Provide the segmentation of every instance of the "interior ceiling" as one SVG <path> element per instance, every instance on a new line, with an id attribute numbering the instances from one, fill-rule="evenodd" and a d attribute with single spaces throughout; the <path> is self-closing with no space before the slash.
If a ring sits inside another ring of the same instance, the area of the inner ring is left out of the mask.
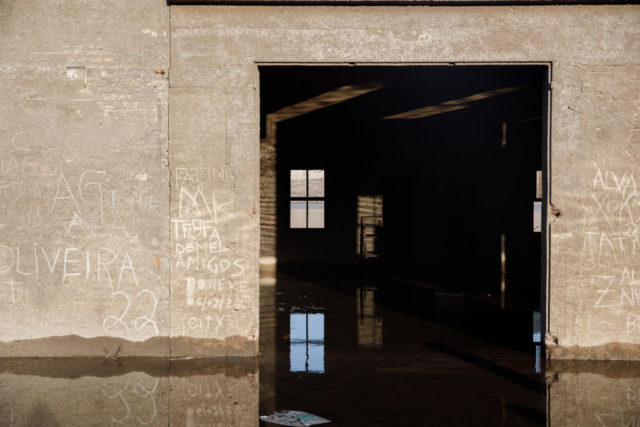
<path id="1" fill-rule="evenodd" d="M 267 115 L 270 122 L 278 122 L 307 114 L 330 110 L 344 117 L 366 116 L 370 119 L 403 120 L 418 119 L 485 106 L 488 101 L 504 98 L 531 87 L 531 83 L 541 77 L 543 66 L 390 66 L 384 67 L 374 66 L 346 67 L 320 66 L 314 67 L 298 66 L 294 67 L 269 66 L 261 68 L 261 123 L 264 136 Z"/>

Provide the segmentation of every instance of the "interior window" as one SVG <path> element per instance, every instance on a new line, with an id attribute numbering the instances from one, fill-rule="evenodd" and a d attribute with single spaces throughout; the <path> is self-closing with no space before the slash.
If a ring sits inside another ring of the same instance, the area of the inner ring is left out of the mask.
<path id="1" fill-rule="evenodd" d="M 325 177 L 324 170 L 314 169 L 308 170 L 290 170 L 290 228 L 324 228 L 325 204 L 324 198 L 325 194 Z"/>

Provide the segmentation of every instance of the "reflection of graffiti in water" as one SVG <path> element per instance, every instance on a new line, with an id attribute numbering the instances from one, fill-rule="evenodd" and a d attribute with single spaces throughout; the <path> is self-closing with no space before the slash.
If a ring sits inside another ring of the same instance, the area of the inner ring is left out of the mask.
<path id="1" fill-rule="evenodd" d="M 103 394 L 109 399 L 118 399 L 121 403 L 124 414 L 118 417 L 112 416 L 112 420 L 111 425 L 123 424 L 131 418 L 132 411 L 128 399 L 133 398 L 139 398 L 149 402 L 151 407 L 148 411 L 148 415 L 142 418 L 136 415 L 135 419 L 137 423 L 147 425 L 152 423 L 157 416 L 157 408 L 154 396 L 159 383 L 159 379 L 155 379 L 155 383 L 151 389 L 146 388 L 144 385 L 137 381 L 132 388 L 128 382 L 121 388 L 111 383 L 105 383 L 102 390 Z M 144 405 L 136 403 L 136 407 L 148 406 L 148 403 Z"/>

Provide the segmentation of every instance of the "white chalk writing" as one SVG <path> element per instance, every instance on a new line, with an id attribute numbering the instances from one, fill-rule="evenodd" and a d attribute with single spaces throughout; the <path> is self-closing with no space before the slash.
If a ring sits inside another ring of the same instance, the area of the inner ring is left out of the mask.
<path id="1" fill-rule="evenodd" d="M 583 228 L 580 237 L 582 241 L 582 249 L 580 253 L 580 273 L 583 281 L 592 292 L 594 310 L 608 310 L 612 316 L 606 317 L 609 322 L 618 315 L 624 332 L 631 335 L 640 335 L 640 272 L 636 273 L 640 251 L 640 192 L 633 171 L 622 171 L 612 170 L 603 165 L 593 163 L 594 170 L 590 184 L 589 202 L 583 209 Z"/>

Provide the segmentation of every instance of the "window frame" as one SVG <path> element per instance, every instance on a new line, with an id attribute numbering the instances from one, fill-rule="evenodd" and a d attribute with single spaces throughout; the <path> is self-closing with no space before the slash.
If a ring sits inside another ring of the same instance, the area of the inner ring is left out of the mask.
<path id="1" fill-rule="evenodd" d="M 288 209 L 289 215 L 288 230 L 326 230 L 327 226 L 326 221 L 326 209 L 327 205 L 326 196 L 326 169 L 316 168 L 308 168 L 304 169 L 300 168 L 291 168 L 289 171 L 289 186 Z M 323 202 L 323 227 L 309 227 L 309 210 L 310 202 L 314 201 L 319 201 Z M 309 196 L 309 171 L 322 171 L 323 175 L 323 197 L 313 196 Z M 291 220 L 291 203 L 295 201 L 305 202 L 305 227 L 292 227 Z M 291 196 L 292 182 L 292 171 L 305 171 L 305 196 Z"/>

